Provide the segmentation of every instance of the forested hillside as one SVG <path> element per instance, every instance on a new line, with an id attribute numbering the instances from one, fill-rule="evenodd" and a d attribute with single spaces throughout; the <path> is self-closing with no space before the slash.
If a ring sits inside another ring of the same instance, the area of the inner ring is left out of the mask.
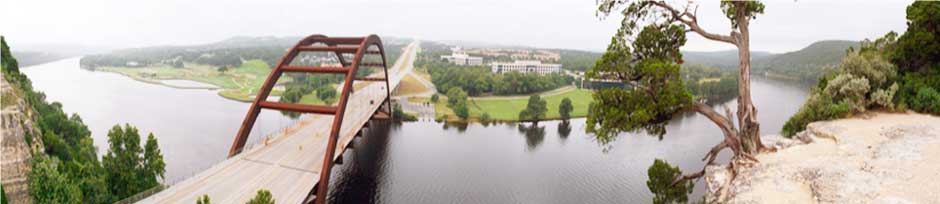
<path id="1" fill-rule="evenodd" d="M 757 51 L 752 51 L 752 73 L 761 75 L 805 81 L 816 81 L 819 77 L 824 75 L 834 69 L 845 55 L 846 51 L 849 47 L 859 47 L 859 42 L 853 41 L 830 40 L 816 42 L 802 49 L 796 51 L 778 54 L 772 54 L 767 52 Z M 702 65 L 708 67 L 714 67 L 726 70 L 736 70 L 738 66 L 738 60 L 737 51 L 730 51 L 703 52 L 689 51 L 683 52 L 684 65 Z"/>
<path id="2" fill-rule="evenodd" d="M 140 135 L 135 127 L 127 124 L 115 126 L 108 134 L 110 147 L 105 155 L 100 159 L 90 131 L 78 114 L 68 114 L 63 111 L 63 103 L 47 101 L 45 94 L 38 90 L 33 89 L 31 81 L 25 74 L 21 73 L 16 59 L 11 55 L 5 39 L 0 36 L 0 69 L 3 73 L 3 79 L 11 85 L 14 94 L 4 94 L 4 106 L 17 105 L 21 104 L 28 107 L 19 107 L 30 114 L 30 122 L 25 124 L 39 130 L 38 134 L 27 130 L 23 136 L 27 144 L 40 146 L 37 151 L 32 152 L 31 169 L 28 178 L 28 194 L 35 203 L 112 203 L 143 191 L 162 187 L 159 181 L 164 178 L 165 164 L 156 139 L 153 134 L 148 135 L 142 148 Z M 24 103 L 11 103 L 12 99 Z"/>
<path id="3" fill-rule="evenodd" d="M 782 75 L 788 77 L 806 81 L 815 81 L 821 76 L 833 70 L 840 63 L 842 58 L 846 55 L 846 50 L 850 47 L 859 48 L 859 42 L 855 41 L 845 41 L 831 40 L 829 41 L 820 41 L 812 44 L 807 47 L 797 51 L 778 54 L 763 58 L 757 58 L 752 61 L 754 70 L 751 72 L 760 74 L 765 72 L 770 75 Z"/>

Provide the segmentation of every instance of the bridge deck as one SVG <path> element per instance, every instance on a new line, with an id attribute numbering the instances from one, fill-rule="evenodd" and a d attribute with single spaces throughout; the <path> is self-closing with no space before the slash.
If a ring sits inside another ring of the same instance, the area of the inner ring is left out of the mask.
<path id="1" fill-rule="evenodd" d="M 278 203 L 301 203 L 318 181 L 333 115 L 313 115 L 303 119 L 297 124 L 262 143 L 220 163 L 209 169 L 138 202 L 139 203 L 193 203 L 199 195 L 208 194 L 213 203 L 244 203 L 252 198 L 259 189 L 269 189 Z M 355 83 L 370 83 L 355 90 L 350 97 L 346 114 L 339 137 L 335 160 L 339 157 L 353 139 L 358 131 L 381 105 L 386 98 L 385 83 L 367 82 L 357 82 Z M 409 44 L 401 56 L 389 70 L 389 83 L 395 88 L 406 73 L 410 72 L 416 55 L 417 42 Z"/>

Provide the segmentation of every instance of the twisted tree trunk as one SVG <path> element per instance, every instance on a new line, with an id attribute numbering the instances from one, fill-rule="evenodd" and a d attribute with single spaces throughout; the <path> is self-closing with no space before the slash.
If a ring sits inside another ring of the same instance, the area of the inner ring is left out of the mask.
<path id="1" fill-rule="evenodd" d="M 751 97 L 750 80 L 750 59 L 749 36 L 749 19 L 744 13 L 744 9 L 738 9 L 737 21 L 738 23 L 738 32 L 732 35 L 736 38 L 736 44 L 738 48 L 739 54 L 738 108 L 737 109 L 738 123 L 740 127 L 741 145 L 743 153 L 748 154 L 754 154 L 766 149 L 761 142 L 759 127 L 759 123 L 757 119 L 757 112 Z M 740 4 L 739 8 L 743 8 L 745 2 L 734 2 Z"/>

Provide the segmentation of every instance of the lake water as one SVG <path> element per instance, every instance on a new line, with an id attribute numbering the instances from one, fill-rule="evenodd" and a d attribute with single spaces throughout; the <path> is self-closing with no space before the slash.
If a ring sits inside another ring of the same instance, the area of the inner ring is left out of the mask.
<path id="1" fill-rule="evenodd" d="M 107 132 L 115 125 L 127 123 L 137 127 L 144 142 L 148 133 L 152 133 L 157 137 L 163 155 L 167 164 L 167 182 L 171 183 L 190 176 L 226 158 L 232 143 L 250 104 L 226 99 L 218 95 L 216 90 L 194 89 L 178 89 L 157 84 L 143 83 L 115 73 L 85 70 L 79 68 L 79 58 L 74 58 L 23 68 L 23 72 L 31 79 L 35 89 L 46 93 L 48 101 L 60 101 L 66 114 L 78 113 L 91 131 L 100 156 L 106 153 L 108 146 Z M 275 111 L 266 110 L 261 113 L 251 137 L 252 142 L 258 141 L 262 136 L 291 124 L 292 120 Z"/>
<path id="2" fill-rule="evenodd" d="M 529 124 L 500 124 L 485 126 L 481 124 L 450 125 L 428 121 L 401 123 L 378 122 L 364 137 L 356 139 L 355 149 L 345 152 L 345 163 L 334 168 L 331 192 L 333 199 L 343 203 L 649 203 L 651 196 L 645 185 L 647 167 L 657 158 L 664 159 L 688 172 L 700 170 L 703 164 L 700 159 L 710 147 L 721 140 L 720 131 L 706 118 L 693 114 L 687 114 L 672 121 L 663 140 L 641 134 L 625 134 L 609 145 L 600 145 L 588 134 L 584 133 L 585 119 L 575 119 L 567 123 L 556 121 L 541 122 L 534 128 Z M 208 90 L 177 89 L 139 82 L 113 73 L 93 72 L 78 68 L 78 58 L 24 68 L 36 88 L 47 93 L 49 99 L 63 102 L 65 111 L 79 113 L 92 132 L 101 153 L 107 146 L 106 131 L 116 123 L 130 123 L 138 127 L 142 133 L 153 132 L 158 138 L 167 163 L 169 180 L 179 180 L 224 159 L 249 104 L 227 100 Z M 794 113 L 806 98 L 809 86 L 756 77 L 752 81 L 752 93 L 761 123 L 761 133 L 776 134 L 788 117 Z M 292 123 L 275 111 L 265 111 L 259 121 L 250 140 L 257 141 L 265 134 Z M 701 181 L 697 186 L 696 195 L 701 195 Z M 734 109 L 734 100 L 728 105 Z"/>

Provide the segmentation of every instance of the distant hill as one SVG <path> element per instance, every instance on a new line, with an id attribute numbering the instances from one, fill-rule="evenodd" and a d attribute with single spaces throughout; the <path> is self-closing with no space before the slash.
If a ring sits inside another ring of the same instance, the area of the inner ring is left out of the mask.
<path id="1" fill-rule="evenodd" d="M 715 67 L 725 69 L 736 69 L 738 65 L 738 50 L 726 50 L 724 51 L 705 52 L 695 51 L 682 51 L 685 64 L 690 64 L 701 65 L 709 67 Z M 770 53 L 762 51 L 751 51 L 751 58 L 752 60 L 764 58 L 774 55 Z"/>
<path id="2" fill-rule="evenodd" d="M 796 51 L 778 54 L 760 51 L 752 51 L 751 66 L 752 64 L 752 73 L 770 75 L 780 77 L 809 81 L 813 81 L 839 64 L 842 58 L 845 54 L 845 50 L 853 46 L 858 48 L 859 42 L 855 41 L 833 40 L 827 40 L 813 43 L 806 47 Z M 715 67 L 727 70 L 733 70 L 737 68 L 738 59 L 737 50 L 728 50 L 726 51 L 706 52 L 684 51 L 683 56 L 686 65 L 699 65 L 709 67 Z"/>
<path id="3" fill-rule="evenodd" d="M 18 61 L 20 67 L 24 67 L 46 63 L 72 57 L 80 56 L 88 54 L 99 53 L 108 51 L 111 48 L 87 46 L 78 44 L 58 43 L 27 44 L 29 43 L 12 47 L 11 53 Z"/>
<path id="4" fill-rule="evenodd" d="M 764 58 L 754 60 L 752 66 L 754 72 L 763 72 L 769 75 L 781 75 L 802 80 L 814 81 L 838 65 L 849 47 L 859 47 L 859 41 L 828 40 L 815 42 L 807 47 L 797 51 L 779 54 Z"/>
<path id="5" fill-rule="evenodd" d="M 139 67 L 155 65 L 168 65 L 183 67 L 183 63 L 205 64 L 222 67 L 227 66 L 239 67 L 243 60 L 260 59 L 272 67 L 278 62 L 288 49 L 303 37 L 297 36 L 275 37 L 271 36 L 255 37 L 238 36 L 216 42 L 197 45 L 173 46 L 158 46 L 115 50 L 109 53 L 84 56 L 81 61 L 82 67 L 91 69 L 102 66 L 112 66 L 116 67 L 133 66 Z M 386 57 L 393 62 L 400 54 L 403 47 L 411 39 L 391 37 L 382 37 L 385 48 Z"/>

